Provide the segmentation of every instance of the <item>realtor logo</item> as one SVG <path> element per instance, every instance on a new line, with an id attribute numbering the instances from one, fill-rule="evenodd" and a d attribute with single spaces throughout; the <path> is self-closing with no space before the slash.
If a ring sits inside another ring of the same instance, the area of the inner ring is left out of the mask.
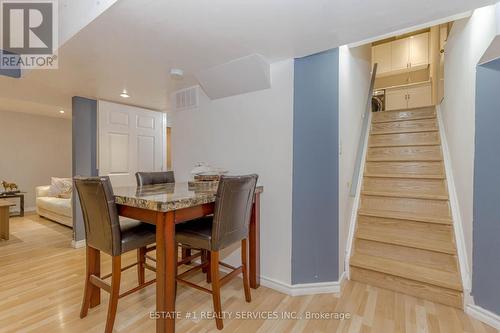
<path id="1" fill-rule="evenodd" d="M 1 8 L 1 51 L 0 68 L 10 69 L 14 68 L 31 69 L 53 69 L 57 68 L 57 57 L 55 53 L 57 46 L 57 5 L 56 0 L 20 1 L 8 0 L 0 0 Z"/>

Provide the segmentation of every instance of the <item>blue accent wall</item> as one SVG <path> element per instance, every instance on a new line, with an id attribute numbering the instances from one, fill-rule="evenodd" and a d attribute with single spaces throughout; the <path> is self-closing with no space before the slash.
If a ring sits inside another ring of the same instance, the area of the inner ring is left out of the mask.
<path id="1" fill-rule="evenodd" d="M 73 97 L 72 102 L 72 176 L 98 176 L 97 163 L 97 101 L 81 97 Z M 78 197 L 76 191 L 74 191 L 73 200 L 73 211 L 74 239 L 77 241 L 85 239 L 85 232 L 83 218 Z"/>
<path id="2" fill-rule="evenodd" d="M 339 145 L 339 53 L 337 48 L 328 51 L 297 59 L 294 65 L 294 106 L 293 137 L 293 197 L 292 220 L 292 284 L 338 281 L 339 275 L 338 205 Z"/>
<path id="3" fill-rule="evenodd" d="M 475 149 L 474 172 L 474 209 L 473 232 L 473 278 L 472 292 L 476 304 L 490 311 L 500 315 L 500 175 L 500 96 L 499 92 L 500 82 L 500 60 L 496 60 L 484 66 L 477 66 L 476 94 Z"/>

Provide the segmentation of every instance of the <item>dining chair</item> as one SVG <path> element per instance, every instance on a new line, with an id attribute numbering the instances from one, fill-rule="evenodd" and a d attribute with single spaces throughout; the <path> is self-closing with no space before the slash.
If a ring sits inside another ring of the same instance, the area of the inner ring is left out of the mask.
<path id="1" fill-rule="evenodd" d="M 89 308 L 98 305 L 101 301 L 93 299 L 93 295 L 103 289 L 110 294 L 105 330 L 106 333 L 112 333 L 117 310 L 118 299 L 131 294 L 155 282 L 155 279 L 145 282 L 145 268 L 155 270 L 145 263 L 146 246 L 156 241 L 155 226 L 135 220 L 129 220 L 120 222 L 109 177 L 90 177 L 86 178 L 76 177 L 75 184 L 80 201 L 84 221 L 86 240 L 86 272 L 84 294 L 80 315 L 81 319 L 87 316 Z M 121 272 L 137 265 L 138 275 L 138 286 L 120 294 L 120 288 Z M 112 273 L 103 276 L 91 272 L 100 272 L 100 267 L 95 267 L 102 251 L 112 257 Z M 121 255 L 132 250 L 137 250 L 138 262 L 121 268 Z M 105 282 L 107 278 L 111 278 L 111 283 Z"/>
<path id="2" fill-rule="evenodd" d="M 137 187 L 149 185 L 166 184 L 171 183 L 175 183 L 174 171 L 163 171 L 161 172 L 136 172 Z M 178 262 L 178 266 L 184 264 L 190 264 L 192 260 L 200 257 L 206 261 L 207 253 L 202 251 L 193 255 L 191 251 L 194 249 L 183 245 L 182 250 L 182 254 L 181 261 Z M 151 247 L 148 247 L 146 251 L 150 252 L 156 249 L 156 245 Z M 146 255 L 146 259 L 147 258 L 153 261 L 157 260 L 153 257 Z"/>
<path id="3" fill-rule="evenodd" d="M 246 176 L 221 176 L 216 196 L 214 215 L 176 225 L 176 242 L 193 247 L 204 249 L 210 252 L 208 263 L 202 263 L 176 276 L 178 282 L 205 292 L 212 294 L 216 325 L 220 331 L 223 327 L 220 288 L 238 274 L 242 273 L 245 298 L 247 302 L 251 301 L 247 259 L 247 242 L 253 201 L 258 175 L 250 175 Z M 219 261 L 219 251 L 237 242 L 241 242 L 241 266 L 235 267 Z M 211 289 L 203 287 L 183 279 L 187 275 L 208 265 L 209 266 Z M 219 265 L 228 268 L 232 271 L 220 279 L 219 275 Z"/>
<path id="4" fill-rule="evenodd" d="M 169 183 L 175 183 L 174 171 L 164 171 L 162 172 L 136 172 L 137 186 L 152 185 L 156 184 Z"/>

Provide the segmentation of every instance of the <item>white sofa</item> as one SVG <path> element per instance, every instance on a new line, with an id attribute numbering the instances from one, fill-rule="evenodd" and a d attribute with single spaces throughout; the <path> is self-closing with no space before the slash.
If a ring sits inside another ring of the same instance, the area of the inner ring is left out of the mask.
<path id="1" fill-rule="evenodd" d="M 36 196 L 36 211 L 38 215 L 62 224 L 72 228 L 73 227 L 72 208 L 72 199 L 61 198 L 50 196 L 50 185 L 46 186 L 39 186 L 35 188 Z"/>

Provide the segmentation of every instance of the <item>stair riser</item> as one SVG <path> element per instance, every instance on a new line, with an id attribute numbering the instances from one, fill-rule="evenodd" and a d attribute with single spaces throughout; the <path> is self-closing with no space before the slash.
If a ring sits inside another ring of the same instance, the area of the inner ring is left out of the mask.
<path id="1" fill-rule="evenodd" d="M 432 269 L 421 266 L 417 266 L 411 263 L 398 261 L 381 257 L 377 257 L 372 255 L 364 255 L 356 253 L 350 260 L 350 266 L 366 269 L 411 280 L 458 291 L 462 290 L 461 282 L 456 273 L 448 272 L 441 270 Z"/>
<path id="2" fill-rule="evenodd" d="M 374 135 L 380 134 L 399 133 L 408 133 L 419 132 L 434 131 L 438 131 L 438 125 L 436 119 L 426 119 L 422 120 L 414 120 L 393 122 L 383 123 L 373 123 L 371 129 L 371 134 Z"/>
<path id="3" fill-rule="evenodd" d="M 361 200 L 360 209 L 364 211 L 392 212 L 397 213 L 411 214 L 417 217 L 421 216 L 424 217 L 430 217 L 446 219 L 451 219 L 450 207 L 448 201 L 443 201 L 419 199 L 399 198 L 382 197 L 372 196 L 362 196 Z"/>
<path id="4" fill-rule="evenodd" d="M 412 225 L 388 225 L 371 223 L 369 224 L 359 222 L 356 237 L 358 239 L 368 240 L 406 247 L 414 249 L 420 249 L 452 255 L 456 254 L 454 239 L 451 231 L 451 226 L 447 225 L 442 225 L 450 228 L 447 232 L 438 233 L 430 230 L 426 237 L 425 232 L 420 230 L 422 228 L 416 228 Z M 412 223 L 427 226 L 443 226 L 438 224 L 405 221 L 400 224 L 408 224 Z M 370 217 L 363 217 L 364 218 L 372 218 Z"/>
<path id="5" fill-rule="evenodd" d="M 369 178 L 364 178 L 362 188 L 362 192 L 394 194 L 395 196 L 414 197 L 420 198 L 425 197 L 443 200 L 443 199 L 448 200 L 448 195 L 445 181 L 437 179 L 436 180 L 430 179 L 402 179 L 380 178 Z"/>
<path id="6" fill-rule="evenodd" d="M 381 112 L 377 112 L 373 114 L 373 123 L 377 123 L 394 121 L 415 120 L 433 118 L 437 117 L 434 108 L 425 108 L 423 109 L 418 109 L 399 111 Z"/>
<path id="7" fill-rule="evenodd" d="M 426 284 L 403 278 L 393 276 L 354 267 L 351 267 L 350 271 L 351 279 L 360 282 L 391 290 L 413 296 L 430 300 L 442 304 L 458 308 L 463 308 L 463 296 L 461 292 Z"/>

